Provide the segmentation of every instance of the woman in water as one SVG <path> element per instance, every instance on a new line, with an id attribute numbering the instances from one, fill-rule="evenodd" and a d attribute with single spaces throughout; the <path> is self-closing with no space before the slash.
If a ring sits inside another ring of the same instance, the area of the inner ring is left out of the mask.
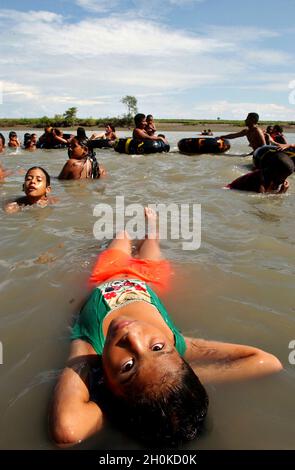
<path id="1" fill-rule="evenodd" d="M 70 146 L 68 152 L 69 156 L 69 160 L 65 164 L 58 177 L 59 179 L 63 179 L 67 180 L 72 179 L 78 179 L 91 178 L 96 179 L 101 177 L 105 175 L 106 173 L 103 167 L 99 166 L 94 153 L 90 153 L 88 147 L 82 144 L 75 138 L 73 138 L 70 143 Z"/>

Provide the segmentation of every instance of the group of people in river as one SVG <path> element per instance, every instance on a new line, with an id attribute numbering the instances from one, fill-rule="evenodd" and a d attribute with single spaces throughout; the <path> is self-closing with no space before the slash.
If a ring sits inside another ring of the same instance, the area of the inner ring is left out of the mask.
<path id="1" fill-rule="evenodd" d="M 280 371 L 282 366 L 279 360 L 271 354 L 254 347 L 192 338 L 182 335 L 158 297 L 168 286 L 172 268 L 168 261 L 163 259 L 160 249 L 156 214 L 151 208 L 144 208 L 148 230 L 145 239 L 138 242 L 136 253 L 133 257 L 130 235 L 125 231 L 118 233 L 108 248 L 99 257 L 93 269 L 90 280 L 93 291 L 80 312 L 72 329 L 70 354 L 65 368 L 61 374 L 56 385 L 50 410 L 50 428 L 53 439 L 60 446 L 76 444 L 101 430 L 106 416 L 135 436 L 152 445 L 172 446 L 199 436 L 205 421 L 208 407 L 208 395 L 204 386 L 209 383 L 226 382 L 256 378 Z M 277 143 L 276 162 L 242 177 L 229 185 L 230 189 L 245 189 L 260 192 L 287 190 L 286 177 L 294 171 L 294 162 L 282 151 L 286 143 Z M 71 136 L 67 141 L 69 159 L 59 175 L 61 179 L 100 178 L 106 171 L 99 165 L 83 128 L 78 128 L 76 136 Z M 26 171 L 23 188 L 25 196 L 7 204 L 5 211 L 10 212 L 19 211 L 23 206 L 37 204 L 43 207 L 54 201 L 51 195 L 50 176 L 43 167 L 35 166 Z M 265 135 L 258 125 L 258 115 L 250 113 L 246 120 L 247 129 L 237 133 L 225 135 L 219 138 L 233 139 L 245 135 L 254 151 L 266 144 Z M 165 136 L 156 133 L 156 127 L 152 115 L 136 114 L 133 139 L 166 140 Z M 62 143 L 63 133 L 47 127 L 39 141 L 48 142 L 50 138 Z M 115 129 L 109 124 L 104 135 L 93 134 L 92 139 L 115 138 Z M 36 134 L 29 134 L 26 142 L 35 142 Z M 17 144 L 17 136 L 11 135 L 11 141 Z"/>
<path id="2" fill-rule="evenodd" d="M 284 193 L 288 190 L 289 186 L 287 179 L 294 171 L 294 159 L 285 152 L 295 146 L 295 144 L 288 144 L 283 134 L 283 129 L 279 126 L 270 126 L 264 131 L 258 126 L 259 116 L 257 113 L 249 113 L 245 121 L 246 128 L 238 132 L 224 135 L 216 138 L 225 139 L 232 139 L 246 137 L 252 150 L 249 155 L 256 153 L 267 145 L 271 145 L 272 148 L 266 149 L 265 156 L 268 152 L 272 158 L 264 158 L 260 163 L 260 168 L 255 168 L 250 172 L 238 178 L 226 186 L 227 189 L 233 189 L 257 192 L 260 193 Z M 254 159 L 254 166 L 257 166 L 258 161 Z"/>
<path id="3" fill-rule="evenodd" d="M 225 186 L 225 188 L 266 193 L 272 192 L 283 193 L 287 191 L 289 186 L 286 178 L 294 172 L 294 156 L 288 152 L 295 144 L 288 144 L 283 133 L 283 129 L 278 125 L 268 126 L 266 130 L 262 130 L 258 125 L 259 117 L 257 113 L 249 113 L 245 121 L 246 128 L 238 132 L 222 135 L 214 139 L 231 139 L 247 137 L 250 147 L 254 153 L 270 144 L 271 158 L 264 158 L 263 164 Z M 79 179 L 88 178 L 97 179 L 106 175 L 106 171 L 96 158 L 96 154 L 93 148 L 93 142 L 103 139 L 112 144 L 117 138 L 115 127 L 109 122 L 105 126 L 105 132 L 100 134 L 94 133 L 88 139 L 84 127 L 78 127 L 76 134 L 69 134 L 65 136 L 61 130 L 46 126 L 42 135 L 38 139 L 36 134 L 26 133 L 24 137 L 24 149 L 33 150 L 38 147 L 47 148 L 55 144 L 66 146 L 69 158 L 62 169 L 58 177 L 60 179 Z M 48 195 L 50 191 L 48 181 L 48 173 L 44 171 L 42 176 L 42 167 L 34 167 L 26 173 L 24 185 L 25 197 L 20 198 L 5 207 L 8 212 L 17 210 L 25 205 L 31 205 L 36 203 L 43 205 L 53 200 Z M 153 116 L 139 113 L 134 118 L 135 126 L 133 132 L 133 137 L 136 141 L 155 140 L 161 140 L 167 143 L 166 137 L 162 134 L 158 134 Z M 21 145 L 16 132 L 10 131 L 8 146 L 16 149 Z M 36 177 L 39 183 L 43 182 L 35 196 L 32 190 L 35 184 L 27 185 L 26 181 Z M 0 133 L 0 153 L 5 147 L 5 137 Z M 5 171 L 0 165 L 0 178 L 3 179 L 6 175 Z"/>

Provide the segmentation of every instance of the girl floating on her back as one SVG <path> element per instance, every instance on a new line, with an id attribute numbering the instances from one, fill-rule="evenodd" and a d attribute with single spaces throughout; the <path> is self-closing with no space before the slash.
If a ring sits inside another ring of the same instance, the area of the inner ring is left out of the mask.
<path id="1" fill-rule="evenodd" d="M 131 257 L 131 242 L 126 232 L 119 233 L 108 249 L 101 254 L 94 268 L 90 281 L 94 288 L 78 317 L 72 331 L 72 340 L 69 358 L 55 388 L 50 418 L 52 436 L 59 445 L 75 444 L 100 431 L 107 416 L 127 432 L 148 443 L 168 446 L 196 438 L 200 433 L 207 413 L 208 399 L 203 383 L 255 378 L 281 370 L 281 363 L 272 355 L 253 347 L 184 337 L 175 325 L 154 290 L 165 288 L 169 280 L 170 264 L 161 257 L 156 227 L 156 215 L 151 209 L 145 208 L 145 215 L 149 228 L 147 238 L 139 245 L 136 257 Z M 94 380 L 91 371 L 92 366 L 101 366 L 99 376 Z M 187 306 L 183 303 L 184 313 Z"/>

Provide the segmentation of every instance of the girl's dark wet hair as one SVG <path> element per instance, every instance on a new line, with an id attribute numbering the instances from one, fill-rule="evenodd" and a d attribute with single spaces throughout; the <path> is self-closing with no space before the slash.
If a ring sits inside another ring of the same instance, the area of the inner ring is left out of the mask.
<path id="1" fill-rule="evenodd" d="M 138 389 L 134 381 L 126 391 L 125 397 L 114 396 L 112 391 L 105 389 L 105 393 L 107 398 L 104 402 L 103 407 L 108 416 L 117 426 L 137 439 L 152 447 L 173 447 L 186 441 L 192 440 L 199 436 L 202 430 L 208 407 L 208 397 L 205 389 L 192 369 L 183 358 L 180 367 L 175 374 L 167 372 L 167 376 L 157 388 L 153 385 Z M 167 387 L 162 385 L 167 380 Z"/>
<path id="2" fill-rule="evenodd" d="M 38 169 L 40 169 L 44 174 L 46 178 L 46 187 L 50 186 L 50 176 L 46 170 L 39 166 L 34 166 L 30 168 L 27 171 L 25 175 L 25 180 L 27 177 L 27 176 L 31 170 Z"/>
<path id="3" fill-rule="evenodd" d="M 276 132 L 283 133 L 283 128 L 279 125 L 274 125 L 273 127 L 273 131 Z"/>
<path id="4" fill-rule="evenodd" d="M 78 127 L 77 130 L 77 137 L 79 140 L 82 139 L 87 139 L 87 136 L 84 128 L 82 127 Z"/>
<path id="5" fill-rule="evenodd" d="M 289 156 L 282 152 L 276 152 L 269 161 L 269 163 L 267 167 L 263 169 L 264 175 L 264 179 L 268 182 L 272 181 L 278 184 L 284 183 L 284 180 L 294 172 L 294 162 Z"/>
<path id="6" fill-rule="evenodd" d="M 106 122 L 105 127 L 109 126 L 113 132 L 117 131 L 115 130 L 115 126 L 111 123 L 107 123 Z"/>
<path id="7" fill-rule="evenodd" d="M 25 133 L 24 136 L 24 146 L 26 146 L 27 142 L 30 141 L 31 137 L 31 134 L 29 133 Z"/>
<path id="8" fill-rule="evenodd" d="M 0 134 L 0 138 L 2 141 L 2 145 L 5 146 L 5 138 L 1 132 Z"/>
<path id="9" fill-rule="evenodd" d="M 17 135 L 15 131 L 10 131 L 9 134 L 9 139 L 13 137 L 17 137 Z"/>

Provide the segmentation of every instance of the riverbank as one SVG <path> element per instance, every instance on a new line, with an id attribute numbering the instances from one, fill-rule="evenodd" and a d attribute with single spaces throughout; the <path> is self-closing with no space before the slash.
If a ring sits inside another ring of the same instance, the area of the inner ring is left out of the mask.
<path id="1" fill-rule="evenodd" d="M 236 132 L 240 131 L 244 127 L 243 121 L 227 122 L 196 121 L 196 124 L 191 121 L 188 123 L 181 121 L 177 122 L 159 121 L 155 121 L 158 132 L 164 131 L 179 132 L 201 132 L 205 129 L 209 129 L 213 132 L 223 133 Z M 26 132 L 26 130 L 31 129 L 42 130 L 42 128 L 31 125 L 2 125 L 0 119 L 0 129 L 20 131 Z M 285 133 L 295 132 L 295 123 L 291 124 L 288 122 L 284 123 L 280 122 L 280 124 L 283 128 Z M 87 133 L 96 132 L 104 132 L 104 127 L 102 126 L 97 127 L 93 126 L 84 126 Z M 74 126 L 72 127 L 62 127 L 63 132 L 74 132 L 78 126 Z M 133 129 L 133 127 L 122 127 L 118 126 L 115 130 L 122 131 L 129 131 Z M 271 123 L 260 122 L 260 127 L 264 128 Z"/>

